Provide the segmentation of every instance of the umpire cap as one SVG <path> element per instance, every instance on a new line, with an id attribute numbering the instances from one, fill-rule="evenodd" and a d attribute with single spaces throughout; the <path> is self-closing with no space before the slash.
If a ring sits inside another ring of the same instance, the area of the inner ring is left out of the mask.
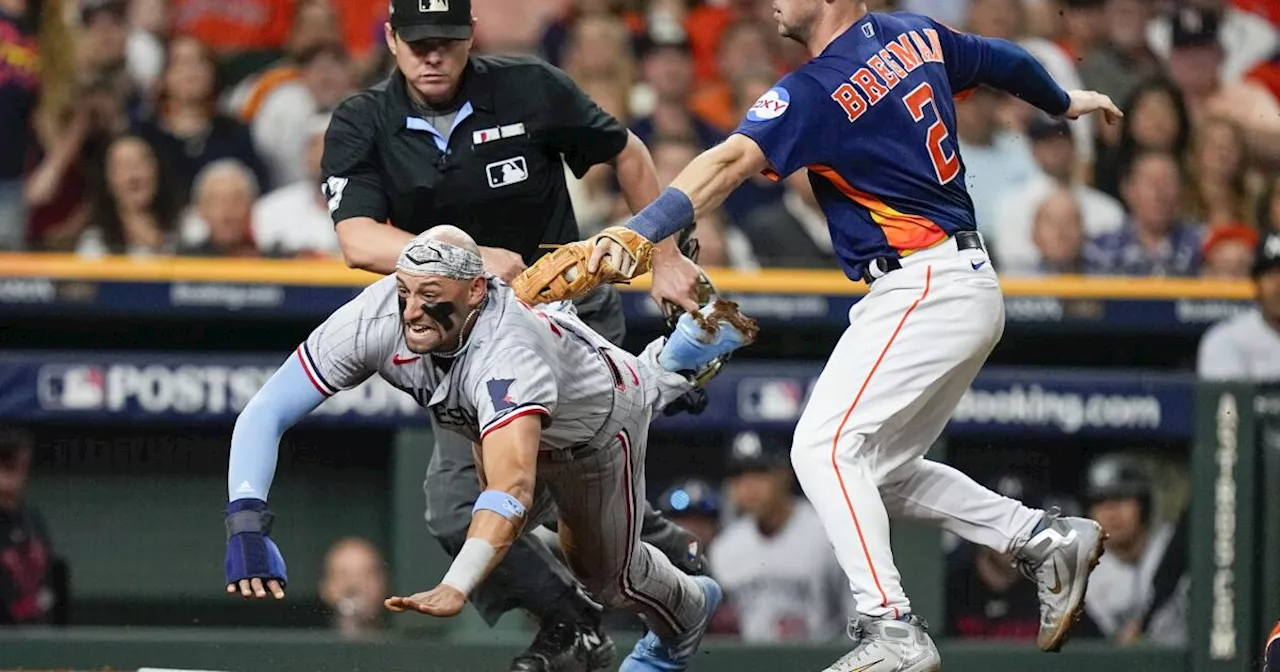
<path id="1" fill-rule="evenodd" d="M 1265 236 L 1259 243 L 1256 249 L 1252 267 L 1252 275 L 1255 279 L 1264 273 L 1276 268 L 1280 268 L 1280 233 L 1273 232 Z"/>
<path id="2" fill-rule="evenodd" d="M 1152 482 L 1146 471 L 1138 461 L 1130 456 L 1121 454 L 1105 455 L 1094 461 L 1089 468 L 1085 493 L 1086 499 L 1091 503 L 1108 499 L 1137 498 L 1142 501 L 1149 502 L 1152 492 Z"/>
<path id="3" fill-rule="evenodd" d="M 391 0 L 390 11 L 390 25 L 395 32 L 404 42 L 415 42 L 430 39 L 463 40 L 470 39 L 473 35 L 471 0 Z"/>
<path id="4" fill-rule="evenodd" d="M 789 457 L 785 451 L 772 448 L 773 441 L 766 442 L 755 431 L 745 431 L 735 436 L 732 442 L 728 463 L 729 476 L 734 476 L 749 472 L 766 471 L 789 465 Z M 781 445 L 789 445 L 785 441 Z"/>
<path id="5" fill-rule="evenodd" d="M 718 518 L 721 511 L 720 495 L 715 488 L 705 480 L 694 477 L 687 477 L 677 481 L 661 494 L 657 503 L 657 510 L 665 516 L 686 515 L 701 515 L 711 518 Z"/>

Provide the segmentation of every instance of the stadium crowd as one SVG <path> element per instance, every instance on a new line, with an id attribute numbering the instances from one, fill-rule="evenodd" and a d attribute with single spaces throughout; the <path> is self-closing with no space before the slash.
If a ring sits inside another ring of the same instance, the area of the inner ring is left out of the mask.
<path id="1" fill-rule="evenodd" d="M 0 0 L 0 236 L 0 249 L 212 256 L 331 256 L 338 248 L 317 184 L 327 111 L 356 89 L 380 80 L 391 66 L 381 38 L 386 6 L 357 0 L 251 0 L 234 13 L 201 0 Z M 1082 86 L 1112 95 L 1128 116 L 1113 128 L 1041 118 L 1030 106 L 993 90 L 975 90 L 959 106 L 956 130 L 981 228 L 1005 275 L 1088 274 L 1246 277 L 1258 234 L 1280 226 L 1280 10 L 1266 0 L 879 0 L 873 9 L 920 11 L 979 34 L 1017 40 L 1033 52 L 1067 89 Z M 476 1 L 478 51 L 537 54 L 566 70 L 605 110 L 624 120 L 650 148 L 662 179 L 670 180 L 702 149 L 723 139 L 757 97 L 805 55 L 775 33 L 769 0 L 548 0 L 514 3 Z M 704 265 L 738 267 L 834 267 L 829 236 L 803 171 L 779 184 L 759 177 L 698 225 Z M 584 236 L 618 220 L 627 212 L 606 165 L 577 180 L 569 175 L 577 217 Z"/>

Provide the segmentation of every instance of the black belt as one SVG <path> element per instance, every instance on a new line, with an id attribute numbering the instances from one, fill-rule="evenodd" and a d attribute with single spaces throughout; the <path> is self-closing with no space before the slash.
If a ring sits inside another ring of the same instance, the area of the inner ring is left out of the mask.
<path id="1" fill-rule="evenodd" d="M 877 278 L 901 268 L 900 257 L 879 257 L 869 261 L 862 274 L 862 279 L 869 285 Z M 977 231 L 959 231 L 953 236 L 956 242 L 957 250 L 984 249 L 983 244 Z M 873 276 L 872 271 L 873 266 L 878 273 Z"/>

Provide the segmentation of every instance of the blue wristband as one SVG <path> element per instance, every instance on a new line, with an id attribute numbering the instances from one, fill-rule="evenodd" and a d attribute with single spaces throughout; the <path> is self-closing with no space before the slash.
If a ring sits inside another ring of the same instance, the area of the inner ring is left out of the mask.
<path id="1" fill-rule="evenodd" d="M 659 197 L 638 213 L 628 222 L 627 227 L 637 232 L 650 241 L 656 243 L 665 239 L 692 225 L 695 219 L 694 207 L 688 195 L 676 188 L 668 187 L 661 193 Z"/>
<path id="2" fill-rule="evenodd" d="M 513 496 L 503 491 L 490 489 L 481 493 L 477 499 L 473 508 L 473 515 L 480 510 L 487 510 L 498 514 L 513 522 L 525 516 L 526 511 L 524 506 Z"/>

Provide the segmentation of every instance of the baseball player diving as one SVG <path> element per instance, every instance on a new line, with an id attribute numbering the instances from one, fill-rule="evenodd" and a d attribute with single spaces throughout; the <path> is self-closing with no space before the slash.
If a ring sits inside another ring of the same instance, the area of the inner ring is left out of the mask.
<path id="1" fill-rule="evenodd" d="M 1090 91 L 1063 91 L 1027 51 L 1007 41 L 959 33 L 922 15 L 869 13 L 859 0 L 772 0 L 780 34 L 804 44 L 813 58 L 778 82 L 755 103 L 733 135 L 692 162 L 661 196 L 627 223 L 544 258 L 512 284 L 525 295 L 561 299 L 558 288 L 525 287 L 532 278 L 560 269 L 573 290 L 634 277 L 631 246 L 638 240 L 660 241 L 719 205 L 732 190 L 760 171 L 778 179 L 805 168 L 828 222 L 837 256 L 848 278 L 869 283 L 869 293 L 849 311 L 850 324 L 829 359 L 796 426 L 790 458 L 800 483 L 817 511 L 855 596 L 858 614 L 850 629 L 856 642 L 852 651 L 827 669 L 848 672 L 925 672 L 939 669 L 939 654 L 904 592 L 890 549 L 890 517 L 930 521 L 966 539 L 1010 554 L 1038 584 L 1041 614 L 1038 647 L 1049 652 L 1061 648 L 1082 606 L 1089 574 L 1102 552 L 1103 531 L 1096 522 L 1033 509 L 989 491 L 955 469 L 923 458 L 1003 333 L 1005 317 L 1001 288 L 976 226 L 956 140 L 953 98 L 983 84 L 1007 91 L 1050 114 L 1074 119 L 1099 110 L 1111 124 L 1121 116 L 1109 97 Z"/>
<path id="2" fill-rule="evenodd" d="M 558 534 L 572 570 L 598 601 L 640 614 L 651 631 L 623 663 L 622 670 L 681 670 L 695 651 L 722 595 L 714 580 L 680 573 L 664 554 L 639 540 L 645 497 L 645 458 L 648 428 L 653 413 L 692 389 L 704 367 L 754 339 L 754 324 L 744 318 L 736 325 L 709 312 L 710 331 L 692 331 L 685 319 L 671 337 L 657 339 L 637 358 L 588 328 L 571 310 L 532 308 L 518 300 L 510 288 L 485 273 L 476 243 L 459 228 L 439 225 L 413 238 L 400 255 L 394 275 L 378 280 L 322 323 L 258 392 L 238 417 L 232 437 L 228 479 L 226 591 L 249 597 L 283 597 L 287 574 L 281 553 L 270 537 L 272 517 L 266 506 L 281 434 L 331 395 L 356 386 L 375 373 L 415 398 L 442 426 L 471 440 L 482 483 L 465 543 L 438 586 L 424 593 L 386 599 L 386 608 L 445 617 L 456 615 L 521 532 L 546 522 L 553 504 L 559 509 Z"/>

